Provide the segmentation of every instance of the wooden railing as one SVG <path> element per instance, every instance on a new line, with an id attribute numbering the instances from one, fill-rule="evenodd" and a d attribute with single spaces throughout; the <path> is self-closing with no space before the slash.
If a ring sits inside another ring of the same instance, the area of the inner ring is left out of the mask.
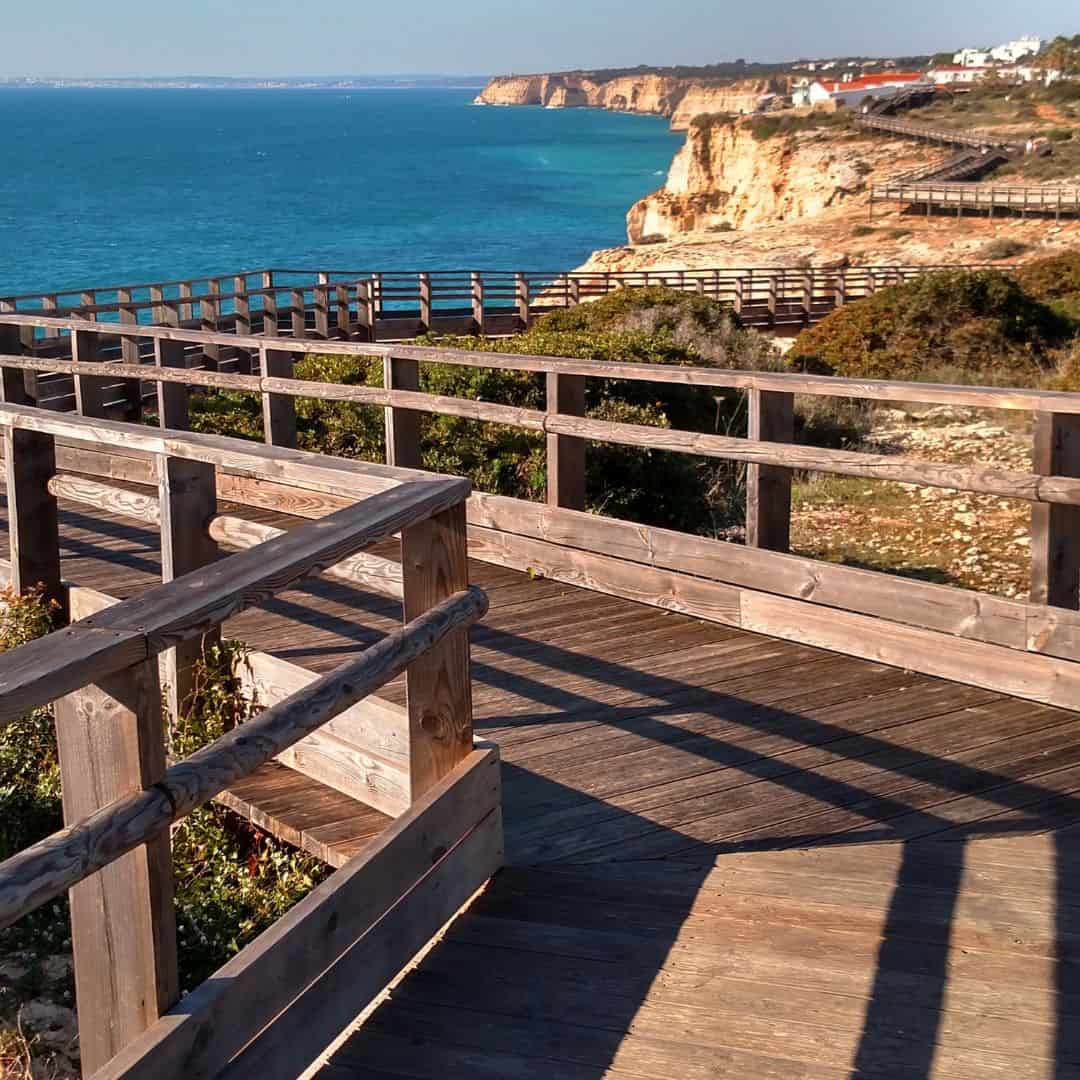
<path id="1" fill-rule="evenodd" d="M 1022 153 L 1023 145 L 1009 142 L 992 133 L 946 127 L 913 120 L 903 120 L 870 113 L 856 116 L 855 123 L 869 129 L 940 144 L 979 149 L 1001 148 L 1013 153 Z"/>
<path id="2" fill-rule="evenodd" d="M 388 460 L 399 468 L 420 465 L 421 416 L 439 413 L 517 427 L 544 437 L 549 461 L 547 506 L 475 492 L 468 501 L 469 547 L 476 557 L 767 634 L 799 640 L 1058 705 L 1076 706 L 1080 655 L 1080 543 L 1080 395 L 1044 391 L 844 379 L 797 374 L 603 362 L 410 346 L 278 340 L 271 346 L 278 359 L 274 374 L 242 375 L 0 355 L 5 392 L 29 399 L 24 376 L 66 367 L 78 381 L 112 376 L 148 382 L 163 396 L 162 422 L 173 428 L 186 425 L 186 398 L 168 396 L 167 388 L 217 387 L 261 396 L 267 441 L 291 446 L 296 438 L 293 404 L 298 396 L 352 402 L 385 410 Z M 1015 600 L 789 555 L 792 474 L 797 470 L 887 480 L 1021 500 L 1032 507 L 1032 593 L 1030 601 Z M 793 444 L 794 395 L 943 404 L 1030 412 L 1036 417 L 1033 471 L 938 462 Z M 584 514 L 585 455 L 590 441 L 741 462 L 747 466 L 747 546 Z M 587 378 L 699 387 L 702 393 L 741 391 L 748 395 L 749 438 L 611 422 L 583 415 Z M 422 366 L 435 363 L 544 374 L 548 398 L 545 410 L 428 394 L 418 390 Z M 287 375 L 296 357 L 320 353 L 382 359 L 385 387 L 303 382 Z M 141 464 L 120 464 L 124 450 L 105 455 L 82 452 L 67 459 L 71 471 L 148 482 Z M 198 352 L 225 337 L 164 327 L 122 331 Z M 219 493 L 281 508 L 275 499 L 226 474 Z M 293 513 L 315 517 L 340 505 L 323 492 L 298 502 Z M 269 370 L 266 339 L 231 338 L 253 354 L 261 372 Z M 0 328 L 42 324 L 41 318 L 10 316 L 0 320 Z M 120 498 L 96 480 L 84 497 Z M 75 336 L 88 332 L 85 323 L 51 323 Z"/>
<path id="3" fill-rule="evenodd" d="M 486 597 L 467 583 L 465 508 L 469 483 L 209 436 L 189 435 L 0 404 L 11 556 L 8 577 L 17 591 L 38 583 L 70 614 L 70 623 L 41 639 L 0 655 L 0 722 L 7 724 L 31 710 L 54 702 L 66 828 L 0 864 L 0 927 L 9 925 L 69 889 L 82 1056 L 84 1074 L 102 1077 L 212 1076 L 231 1064 L 231 1075 L 294 1075 L 372 999 L 493 872 L 501 858 L 497 751 L 473 743 L 467 628 L 486 612 Z M 273 759 L 307 773 L 396 818 L 386 832 L 178 1005 L 177 957 L 169 826 Z M 296 687 L 259 700 L 263 712 L 182 761 L 167 764 L 161 689 L 183 702 L 201 646 L 229 618 L 322 571 L 403 599 L 404 626 L 334 671 L 318 677 L 264 654 L 252 658 L 262 680 Z M 123 602 L 61 580 L 57 497 L 113 509 L 161 527 L 163 583 Z M 246 487 L 289 507 L 316 491 L 338 504 L 323 520 L 282 533 L 216 512 L 218 493 L 232 480 L 241 499 Z M 66 462 L 106 461 L 119 448 L 156 480 L 156 494 L 109 487 L 59 471 Z M 373 698 L 371 693 L 403 671 L 407 681 L 407 709 Z M 401 533 L 401 563 L 366 554 L 366 548 Z M 288 1032 L 275 1031 L 275 1020 L 288 1012 Z M 241 552 L 219 559 L 218 542 Z"/>
<path id="4" fill-rule="evenodd" d="M 1080 214 L 1080 186 L 1046 186 L 938 180 L 934 177 L 941 169 L 940 164 L 902 174 L 870 186 L 870 208 L 872 217 L 874 202 L 897 201 L 925 207 L 928 216 L 935 210 L 985 212 L 992 218 L 997 211 L 1020 213 L 1024 218 L 1030 213 L 1055 216 L 1058 221 L 1064 215 Z M 983 163 L 975 162 L 970 172 L 985 174 L 995 167 L 1024 154 L 1024 146 L 1002 140 L 991 133 L 973 132 L 868 114 L 857 116 L 856 122 L 867 129 L 978 151 L 983 155 Z"/>
<path id="5" fill-rule="evenodd" d="M 418 272 L 263 270 L 192 280 L 85 289 L 67 293 L 25 294 L 0 299 L 0 313 L 83 319 L 113 326 L 159 325 L 213 332 L 320 340 L 400 340 L 429 332 L 503 335 L 524 329 L 539 315 L 601 297 L 620 288 L 657 286 L 700 293 L 729 306 L 743 324 L 763 328 L 808 326 L 844 303 L 870 295 L 880 288 L 942 267 L 900 266 L 793 267 L 777 267 L 581 272 L 422 271 Z M 230 344 L 205 347 L 205 365 L 224 364 L 240 372 L 250 371 L 250 356 Z M 41 355 L 49 355 L 61 330 L 47 323 L 39 328 L 34 346 Z M 127 337 L 123 358 L 131 363 L 152 358 Z M 101 327 L 108 348 L 120 347 Z"/>
<path id="6" fill-rule="evenodd" d="M 992 217 L 998 211 L 1019 213 L 1025 217 L 1030 213 L 1045 215 L 1053 214 L 1057 220 L 1066 215 L 1080 213 L 1080 187 L 1046 187 L 970 182 L 944 182 L 903 178 L 872 185 L 871 201 L 900 201 L 926 207 L 929 214 L 933 209 L 984 212 Z"/>

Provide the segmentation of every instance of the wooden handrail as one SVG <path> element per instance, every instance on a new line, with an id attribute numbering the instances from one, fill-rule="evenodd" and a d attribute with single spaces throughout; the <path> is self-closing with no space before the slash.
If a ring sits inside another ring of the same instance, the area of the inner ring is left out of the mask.
<path id="1" fill-rule="evenodd" d="M 224 376 L 218 373 L 180 372 L 148 368 L 147 380 L 176 381 L 181 374 L 191 386 L 206 378 L 210 385 L 244 391 L 352 402 L 481 420 L 548 434 L 715 457 L 755 464 L 896 481 L 1038 502 L 1080 505 L 1080 479 L 974 466 L 944 465 L 881 455 L 697 433 L 614 422 L 418 392 L 253 376 Z M 820 380 L 824 393 L 837 389 L 828 377 L 721 372 L 727 381 L 703 384 L 804 393 L 805 380 Z M 1039 399 L 1045 411 L 1080 414 L 1080 396 L 1062 393 L 1031 391 L 1044 396 Z M 607 378 L 632 378 L 626 367 L 643 368 L 648 375 L 656 375 L 652 365 L 627 365 L 587 362 L 591 375 L 599 371 Z M 990 407 L 1005 408 L 997 388 L 944 388 L 970 394 L 972 389 L 985 389 L 987 396 L 974 399 Z M 88 371 L 117 369 L 117 374 L 139 375 L 137 367 L 106 365 L 79 365 Z M 910 385 L 927 389 L 926 384 L 885 384 L 889 400 L 905 400 L 901 387 Z M 677 368 L 675 372 L 702 373 L 714 380 L 718 373 L 711 369 Z M 571 361 L 565 374 L 585 374 Z M 865 397 L 868 383 L 853 381 Z M 920 400 L 940 401 L 940 397 L 923 395 Z M 0 357 L 0 367 L 8 360 Z"/>
<path id="2" fill-rule="evenodd" d="M 113 803 L 75 825 L 67 827 L 0 864 L 0 928 L 8 926 L 148 840 L 378 689 L 454 632 L 469 627 L 487 612 L 487 597 L 474 586 L 443 601 L 347 663 L 334 670 L 169 769 L 154 787 Z M 119 612 L 139 601 L 131 601 L 107 610 Z"/>
<path id="3" fill-rule="evenodd" d="M 94 680 L 99 680 L 183 641 L 201 637 L 208 629 L 313 573 L 317 573 L 409 526 L 460 503 L 469 495 L 469 481 L 449 478 L 428 483 L 401 485 L 372 496 L 310 526 L 303 526 L 208 567 L 147 590 L 136 599 L 111 608 L 62 630 L 0 655 L 0 724 L 5 724 Z M 204 528 L 210 523 L 192 522 L 191 528 Z"/>

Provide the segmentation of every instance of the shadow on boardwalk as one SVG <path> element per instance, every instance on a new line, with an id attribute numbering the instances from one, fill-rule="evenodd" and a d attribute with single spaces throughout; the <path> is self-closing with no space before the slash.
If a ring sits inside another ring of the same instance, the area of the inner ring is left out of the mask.
<path id="1" fill-rule="evenodd" d="M 678 649 L 617 659 L 650 613 L 627 603 L 625 621 L 587 655 L 560 645 L 566 627 L 520 634 L 486 624 L 477 629 L 476 685 L 489 702 L 477 731 L 503 737 L 509 866 L 324 1069 L 330 1077 L 564 1077 L 585 1080 L 606 1076 L 787 1078 L 1041 1076 L 1062 1080 L 1080 1076 L 1080 977 L 1074 948 L 1079 934 L 1080 717 L 978 691 L 953 693 L 943 684 L 789 646 L 757 669 L 756 685 L 724 690 L 740 673 L 739 663 L 707 680 L 693 665 L 666 662 Z M 395 603 L 320 580 L 265 607 L 273 619 L 247 640 L 298 662 L 330 666 L 381 637 L 399 617 Z M 81 571 L 98 566 L 96 588 L 120 576 L 134 588 L 158 573 L 153 533 L 68 513 L 65 517 L 65 556 Z M 965 908 L 973 853 L 989 837 L 1026 837 L 1051 830 L 1049 874 L 1026 870 L 1024 853 L 979 868 L 981 904 Z M 833 696 L 768 702 L 769 688 L 784 679 L 814 684 L 834 664 Z M 882 703 L 911 688 L 931 696 L 936 685 L 951 703 L 886 713 Z M 764 649 L 765 640 L 713 628 L 718 652 L 740 639 Z M 633 738 L 633 752 L 621 743 L 607 757 L 603 747 L 616 736 Z M 107 575 L 92 530 L 110 550 Z M 550 763 L 580 749 L 577 767 Z M 550 757 L 521 733 L 550 741 Z M 853 851 L 875 874 L 853 872 Z M 574 744 L 560 737 L 578 727 Z"/>

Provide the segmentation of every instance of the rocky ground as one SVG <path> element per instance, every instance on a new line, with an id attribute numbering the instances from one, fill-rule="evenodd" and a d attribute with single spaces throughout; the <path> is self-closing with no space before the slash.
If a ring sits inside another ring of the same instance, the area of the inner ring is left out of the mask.
<path id="1" fill-rule="evenodd" d="M 37 952 L 28 949 L 6 952 L 0 959 L 0 1013 L 6 1018 L 0 1021 L 0 1076 L 5 1080 L 76 1080 L 79 1076 L 77 1023 L 72 1000 L 72 961 L 69 953 L 61 952 L 43 957 Z"/>
<path id="2" fill-rule="evenodd" d="M 852 478 L 818 477 L 796 486 L 792 546 L 796 553 L 1012 597 L 1025 597 L 1029 588 L 1030 538 L 1030 505 L 1020 501 Z M 949 407 L 913 406 L 910 410 L 895 408 L 878 412 L 863 449 L 943 462 L 972 463 L 1025 471 L 1031 469 L 1031 428 L 1027 414 L 993 413 Z"/>
<path id="3" fill-rule="evenodd" d="M 598 250 L 580 270 L 666 270 L 755 266 L 836 265 L 846 262 L 851 265 L 966 265 L 987 260 L 984 250 L 991 241 L 1005 239 L 1024 245 L 1025 250 L 1011 261 L 1023 261 L 1054 254 L 1080 245 L 1080 219 L 1061 220 L 977 217 L 973 215 L 958 219 L 950 215 L 927 216 L 900 207 L 877 205 L 871 219 L 868 201 L 848 203 L 842 209 L 794 222 L 781 222 L 738 231 L 688 233 L 662 243 Z"/>

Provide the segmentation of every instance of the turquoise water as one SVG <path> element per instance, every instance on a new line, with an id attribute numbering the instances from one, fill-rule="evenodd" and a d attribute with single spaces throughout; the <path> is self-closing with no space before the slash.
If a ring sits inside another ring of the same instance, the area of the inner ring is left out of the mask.
<path id="1" fill-rule="evenodd" d="M 345 269 L 564 269 L 578 265 L 593 249 L 625 242 L 625 212 L 634 200 L 660 185 L 679 142 L 662 119 L 588 111 L 472 107 L 472 90 L 271 91 L 55 90 L 0 91 L 0 294 L 195 276 L 269 265 Z"/>

